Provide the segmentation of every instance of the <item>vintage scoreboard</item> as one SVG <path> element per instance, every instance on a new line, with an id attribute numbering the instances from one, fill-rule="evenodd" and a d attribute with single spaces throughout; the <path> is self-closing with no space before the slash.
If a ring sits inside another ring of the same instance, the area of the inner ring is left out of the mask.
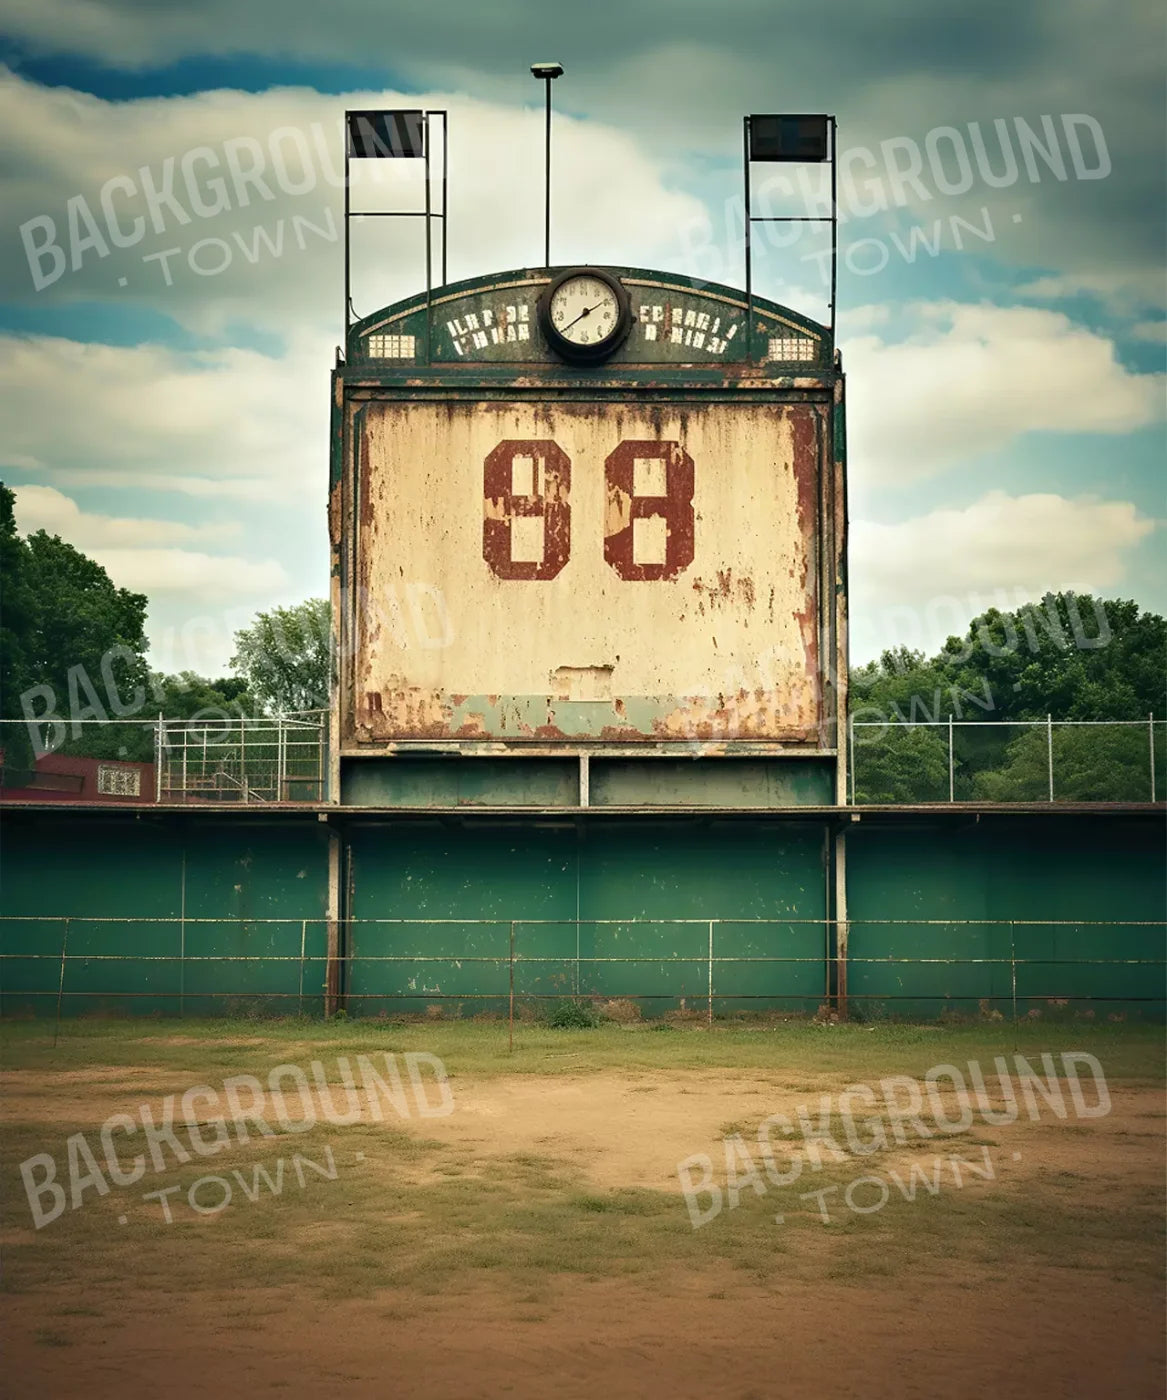
<path id="1" fill-rule="evenodd" d="M 330 514 L 336 683 L 333 719 L 333 796 L 350 805 L 395 807 L 735 806 L 830 805 L 842 800 L 845 694 L 843 379 L 828 330 L 782 307 L 730 288 L 640 269 L 587 267 L 520 270 L 445 286 L 354 323 L 335 373 Z"/>

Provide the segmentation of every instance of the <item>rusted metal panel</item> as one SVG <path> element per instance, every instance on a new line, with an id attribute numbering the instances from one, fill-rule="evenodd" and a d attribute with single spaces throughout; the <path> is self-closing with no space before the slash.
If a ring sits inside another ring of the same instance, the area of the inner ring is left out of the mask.
<path id="1" fill-rule="evenodd" d="M 629 742 L 763 740 L 822 747 L 823 696 L 819 675 L 822 587 L 819 551 L 822 474 L 829 436 L 828 403 L 764 401 L 691 403 L 594 399 L 404 401 L 387 392 L 353 407 L 349 435 L 353 462 L 348 519 L 355 535 L 348 592 L 348 687 L 342 722 L 344 743 L 383 745 L 405 740 Z"/>

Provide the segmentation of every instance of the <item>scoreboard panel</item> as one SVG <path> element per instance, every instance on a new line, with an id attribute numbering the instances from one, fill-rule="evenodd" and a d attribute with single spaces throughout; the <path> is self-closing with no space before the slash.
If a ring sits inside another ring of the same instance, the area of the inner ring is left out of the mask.
<path id="1" fill-rule="evenodd" d="M 353 327 L 336 382 L 331 509 L 338 678 L 335 720 L 339 754 L 352 758 L 429 748 L 444 752 L 675 751 L 697 741 L 725 753 L 836 754 L 842 585 L 841 376 L 827 358 L 829 339 L 821 326 L 739 292 L 639 270 L 537 270 L 462 284 L 388 308 Z M 598 354 L 594 336 L 616 323 L 624 322 Z M 580 317 L 597 309 L 592 345 Z"/>
<path id="2" fill-rule="evenodd" d="M 613 407 L 605 402 L 408 404 L 379 403 L 364 408 L 359 431 L 361 524 L 355 650 L 355 739 L 672 740 L 709 737 L 811 741 L 818 733 L 816 499 L 822 421 L 816 408 L 743 405 Z M 441 645 L 421 645 L 404 628 L 387 626 L 371 604 L 411 586 L 441 612 L 425 639 L 441 631 Z"/>

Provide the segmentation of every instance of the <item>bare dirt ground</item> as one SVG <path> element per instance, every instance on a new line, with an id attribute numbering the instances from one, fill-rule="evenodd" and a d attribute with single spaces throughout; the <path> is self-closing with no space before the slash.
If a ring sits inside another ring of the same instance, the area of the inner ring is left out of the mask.
<path id="1" fill-rule="evenodd" d="M 43 1317 L 43 1300 L 23 1299 L 8 1313 L 5 1393 L 14 1396 L 101 1397 L 217 1396 L 229 1400 L 269 1393 L 370 1397 L 543 1400 L 547 1397 L 691 1397 L 904 1400 L 1044 1400 L 1048 1397 L 1157 1397 L 1162 1395 L 1161 1301 L 1106 1280 L 1033 1276 L 990 1282 L 975 1277 L 923 1287 L 900 1281 L 869 1287 L 742 1284 L 725 1266 L 655 1280 L 650 1288 L 614 1280 L 560 1282 L 536 1317 L 519 1318 L 485 1289 L 447 1299 L 412 1300 L 390 1292 L 367 1301 L 329 1302 L 264 1289 L 194 1300 L 162 1297 L 120 1316 L 74 1320 L 69 1347 L 47 1348 L 32 1338 Z"/>
<path id="2" fill-rule="evenodd" d="M 542 1400 L 546 1397 L 687 1397 L 1037 1400 L 1164 1394 L 1164 1296 L 1158 1246 L 1143 1223 L 1163 1214 L 1164 1095 L 1146 1082 L 1111 1083 L 1111 1111 L 1084 1122 L 1051 1114 L 975 1129 L 957 1150 L 992 1153 L 994 1176 L 866 1216 L 844 1211 L 825 1224 L 797 1192 L 875 1172 L 884 1177 L 954 1143 L 893 1145 L 884 1155 L 841 1163 L 787 1191 L 743 1192 L 743 1205 L 692 1232 L 679 1188 L 677 1162 L 708 1152 L 724 1185 L 723 1140 L 739 1132 L 748 1144 L 760 1120 L 840 1092 L 849 1076 L 747 1069 L 573 1069 L 570 1054 L 557 1074 L 457 1074 L 452 1115 L 328 1130 L 338 1154 L 359 1135 L 364 1166 L 289 1196 L 171 1225 L 144 1224 L 142 1207 L 119 1229 L 117 1191 L 33 1231 L 16 1165 L 4 1164 L 4 1395 L 13 1397 L 314 1396 Z M 64 1135 L 83 1129 L 95 1144 L 104 1118 L 205 1081 L 167 1065 L 93 1065 L 50 1075 L 28 1068 L 2 1076 L 4 1129 L 64 1160 Z M 235 1166 L 200 1163 L 181 1179 Z M 777 1226 L 774 1213 L 790 1205 L 799 1213 Z M 340 1279 L 350 1257 L 367 1272 Z"/>

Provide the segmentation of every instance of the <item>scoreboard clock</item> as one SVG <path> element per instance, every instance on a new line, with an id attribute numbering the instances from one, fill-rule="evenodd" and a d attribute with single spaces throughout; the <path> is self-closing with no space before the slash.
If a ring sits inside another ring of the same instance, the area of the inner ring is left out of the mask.
<path id="1" fill-rule="evenodd" d="M 628 293 L 616 277 L 597 269 L 573 269 L 561 273 L 548 283 L 537 304 L 539 324 L 548 345 L 555 354 L 570 363 L 589 364 L 607 359 L 626 339 L 633 324 Z"/>
<path id="2" fill-rule="evenodd" d="M 335 719 L 342 761 L 426 751 L 464 755 L 705 752 L 831 755 L 837 740 L 842 624 L 842 385 L 822 326 L 742 292 L 636 268 L 527 269 L 445 287 L 387 308 L 353 326 L 336 380 L 331 513 L 339 689 Z"/>

